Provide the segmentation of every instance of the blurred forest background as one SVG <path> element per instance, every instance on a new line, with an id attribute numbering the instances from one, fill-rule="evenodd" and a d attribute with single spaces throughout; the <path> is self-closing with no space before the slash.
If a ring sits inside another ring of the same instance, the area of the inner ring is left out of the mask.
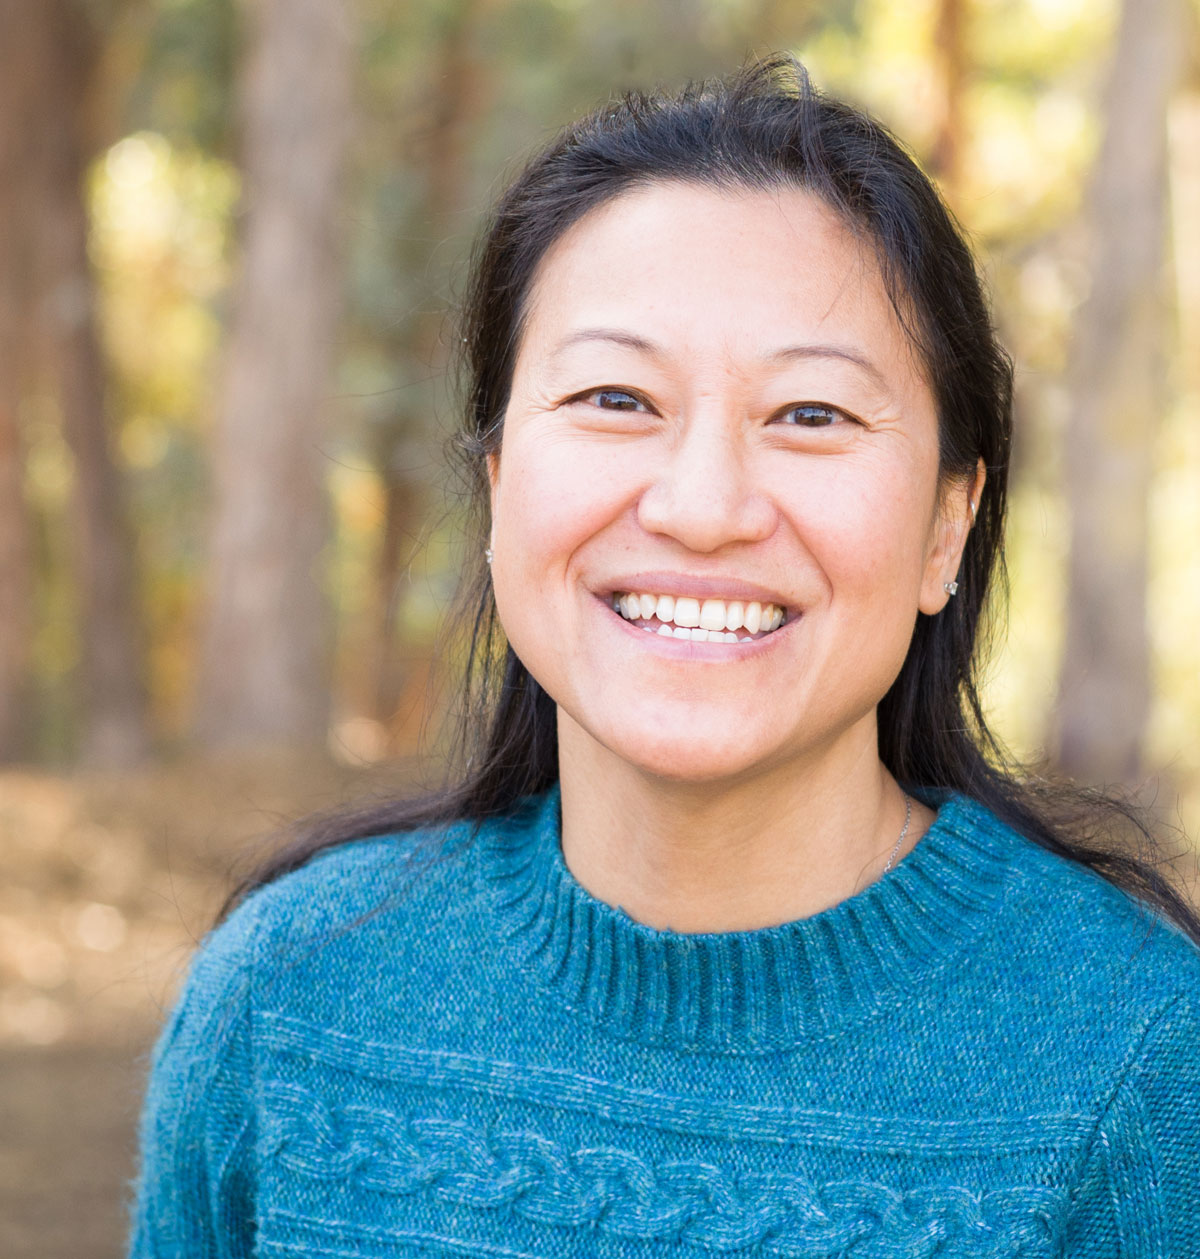
<path id="1" fill-rule="evenodd" d="M 299 813 L 409 783 L 440 708 L 434 657 L 459 566 L 458 519 L 444 448 L 454 422 L 453 313 L 474 231 L 504 175 L 561 123 L 615 91 L 725 72 L 756 52 L 795 51 L 822 87 L 872 108 L 911 145 L 977 243 L 1018 370 L 1019 429 L 1011 526 L 1012 613 L 998 634 L 986 692 L 999 729 L 1017 754 L 1092 781 L 1134 788 L 1195 839 L 1200 824 L 1200 9 L 1194 0 L 213 0 L 0 0 L 0 949 L 0 1254 L 98 1259 L 119 1254 L 146 1050 L 181 969 L 253 841 Z"/>

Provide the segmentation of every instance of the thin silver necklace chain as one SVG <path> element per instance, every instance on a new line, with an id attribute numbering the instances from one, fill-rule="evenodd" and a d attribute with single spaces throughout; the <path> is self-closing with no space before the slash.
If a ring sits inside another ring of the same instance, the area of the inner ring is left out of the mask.
<path id="1" fill-rule="evenodd" d="M 909 830 L 912 816 L 912 800 L 904 792 L 906 807 L 906 812 L 904 824 L 883 870 L 883 874 L 889 873 L 901 846 Z"/>

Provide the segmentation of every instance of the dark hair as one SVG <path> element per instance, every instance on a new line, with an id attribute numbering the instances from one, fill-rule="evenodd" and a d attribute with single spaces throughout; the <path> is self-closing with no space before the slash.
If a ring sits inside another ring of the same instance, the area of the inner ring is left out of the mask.
<path id="1" fill-rule="evenodd" d="M 309 822 L 232 893 L 223 914 L 253 889 L 304 863 L 321 850 L 356 838 L 497 816 L 558 780 L 555 704 L 503 640 L 482 555 L 486 528 L 486 455 L 498 451 L 528 293 L 542 257 L 563 232 L 591 210 L 637 185 L 674 180 L 720 188 L 802 188 L 821 198 L 876 252 L 893 306 L 923 359 L 939 413 L 941 477 L 968 477 L 982 458 L 987 470 L 986 488 L 962 558 L 958 595 L 936 616 L 919 615 L 906 660 L 878 710 L 879 755 L 896 780 L 909 787 L 958 791 L 980 802 L 1029 839 L 1092 870 L 1158 910 L 1200 942 L 1200 917 L 1152 859 L 1114 840 L 1129 833 L 1153 843 L 1135 808 L 1110 797 L 1018 773 L 987 726 L 976 683 L 981 629 L 987 639 L 989 591 L 1006 592 L 1003 543 L 1012 418 L 1012 368 L 997 341 L 975 262 L 958 226 L 929 180 L 888 130 L 865 113 L 815 91 L 799 63 L 783 55 L 751 65 L 725 81 L 689 86 L 677 94 L 628 95 L 569 126 L 529 162 L 498 202 L 478 247 L 464 314 L 465 423 L 460 445 L 472 482 L 474 544 L 467 552 L 473 570 L 463 589 L 468 661 L 457 749 L 459 773 L 450 786 L 431 795 L 339 812 Z"/>

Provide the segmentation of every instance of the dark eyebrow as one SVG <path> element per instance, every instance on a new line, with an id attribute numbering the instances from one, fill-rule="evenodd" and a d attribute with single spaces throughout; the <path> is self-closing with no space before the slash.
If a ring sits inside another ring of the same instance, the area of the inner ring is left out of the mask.
<path id="1" fill-rule="evenodd" d="M 785 347 L 767 356 L 767 361 L 784 361 L 792 359 L 825 358 L 833 358 L 849 362 L 859 367 L 881 386 L 887 385 L 883 375 L 869 360 L 852 349 L 835 345 L 815 344 Z"/>
<path id="2" fill-rule="evenodd" d="M 794 359 L 831 358 L 849 362 L 859 367 L 881 386 L 887 386 L 883 374 L 866 358 L 851 348 L 829 344 L 801 344 L 784 347 L 765 356 L 763 361 L 771 363 L 782 362 Z M 652 357 L 661 358 L 666 356 L 665 350 L 656 343 L 641 336 L 621 329 L 597 327 L 581 329 L 568 335 L 555 347 L 555 356 L 577 344 L 596 341 L 613 343 Z"/>
<path id="3" fill-rule="evenodd" d="M 585 328 L 572 333 L 559 342 L 554 351 L 555 356 L 576 344 L 593 341 L 604 341 L 616 344 L 653 357 L 664 357 L 664 350 L 655 343 L 637 335 L 620 329 L 604 328 Z"/>

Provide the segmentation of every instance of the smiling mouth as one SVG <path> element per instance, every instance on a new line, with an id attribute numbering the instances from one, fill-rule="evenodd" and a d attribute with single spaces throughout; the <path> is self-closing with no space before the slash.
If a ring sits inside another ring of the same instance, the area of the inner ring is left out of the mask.
<path id="1" fill-rule="evenodd" d="M 701 642 L 751 643 L 766 637 L 788 622 L 788 614 L 779 605 L 754 601 L 704 599 L 638 592 L 616 592 L 612 597 L 612 609 L 624 619 L 648 632 L 662 636 Z"/>

